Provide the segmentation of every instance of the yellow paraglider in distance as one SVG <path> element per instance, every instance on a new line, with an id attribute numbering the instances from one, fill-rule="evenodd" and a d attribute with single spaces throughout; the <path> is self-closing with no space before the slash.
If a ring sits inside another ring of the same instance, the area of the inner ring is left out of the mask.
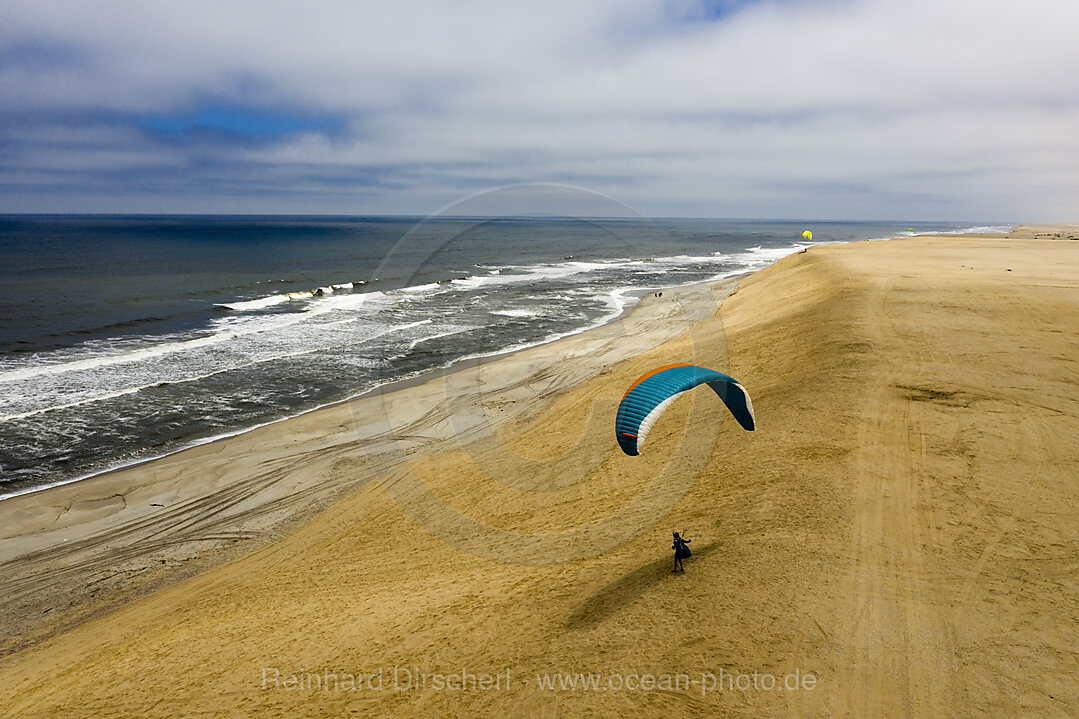
<path id="1" fill-rule="evenodd" d="M 802 237 L 807 240 L 812 240 L 813 236 L 812 232 L 807 229 L 802 232 Z"/>

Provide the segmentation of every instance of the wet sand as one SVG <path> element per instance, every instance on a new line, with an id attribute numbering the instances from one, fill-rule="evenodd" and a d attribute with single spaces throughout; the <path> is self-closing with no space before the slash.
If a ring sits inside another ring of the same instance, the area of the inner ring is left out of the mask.
<path id="1" fill-rule="evenodd" d="M 647 300 L 621 322 L 391 393 L 333 407 L 117 473 L 0 503 L 0 561 L 8 654 L 0 660 L 0 716 L 699 716 L 1074 716 L 1079 710 L 1079 570 L 1079 234 L 1075 228 L 1028 227 L 1006 236 L 945 236 L 812 247 L 745 279 L 715 312 L 730 287 L 694 287 Z M 676 362 L 710 365 L 739 379 L 753 396 L 759 431 L 744 433 L 710 392 L 690 392 L 657 421 L 639 458 L 622 456 L 610 435 L 614 409 L 626 386 L 649 367 Z M 670 574 L 670 531 L 685 530 L 694 541 L 685 574 Z M 548 688 L 537 674 L 591 674 L 596 688 Z M 30 618 L 42 599 L 52 600 L 58 620 Z M 78 593 L 97 571 L 102 598 Z"/>

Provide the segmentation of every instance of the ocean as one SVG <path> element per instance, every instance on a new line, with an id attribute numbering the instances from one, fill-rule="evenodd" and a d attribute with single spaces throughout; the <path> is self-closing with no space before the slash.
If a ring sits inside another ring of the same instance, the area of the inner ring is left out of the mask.
<path id="1" fill-rule="evenodd" d="M 753 271 L 805 246 L 802 230 L 812 229 L 813 243 L 885 238 L 918 232 L 1007 231 L 961 224 L 801 222 L 619 218 L 599 219 L 540 217 L 56 216 L 0 215 L 0 499 L 70 481 L 285 418 L 453 363 L 548 341 L 609 321 L 650 291 Z"/>

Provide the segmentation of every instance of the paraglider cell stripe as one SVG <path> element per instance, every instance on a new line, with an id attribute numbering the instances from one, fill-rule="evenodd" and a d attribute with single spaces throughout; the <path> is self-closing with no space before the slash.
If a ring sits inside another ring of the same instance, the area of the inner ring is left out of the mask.
<path id="1" fill-rule="evenodd" d="M 680 364 L 657 368 L 637 379 L 624 395 L 616 416 L 616 437 L 620 446 L 626 454 L 637 455 L 648 433 L 659 417 L 683 392 L 705 383 L 711 387 L 725 404 L 742 427 L 751 431 L 755 428 L 755 419 L 749 395 L 737 381 L 727 375 L 702 367 Z"/>

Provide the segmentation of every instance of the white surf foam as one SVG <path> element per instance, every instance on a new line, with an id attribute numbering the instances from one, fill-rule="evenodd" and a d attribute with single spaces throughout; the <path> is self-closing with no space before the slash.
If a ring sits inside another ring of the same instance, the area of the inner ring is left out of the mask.
<path id="1" fill-rule="evenodd" d="M 410 341 L 407 347 L 410 350 L 415 349 L 415 347 L 429 341 L 470 331 L 475 330 L 475 326 L 456 326 L 445 331 L 421 337 Z"/>
<path id="2" fill-rule="evenodd" d="M 288 302 L 312 299 L 317 296 L 326 296 L 342 290 L 352 290 L 357 284 L 352 282 L 348 282 L 320 286 L 310 290 L 303 290 L 278 294 L 245 300 L 239 300 L 223 303 L 218 303 L 213 306 L 238 312 L 248 312 L 263 309 Z"/>
<path id="3" fill-rule="evenodd" d="M 249 300 L 244 300 L 227 303 L 218 303 L 213 306 L 240 312 L 257 310 L 273 306 L 287 302 L 292 299 L 289 294 L 280 294 Z"/>
<path id="4" fill-rule="evenodd" d="M 539 312 L 530 310 L 518 309 L 508 309 L 506 310 L 492 310 L 489 314 L 517 318 L 530 318 L 539 316 Z"/>
<path id="5" fill-rule="evenodd" d="M 55 361 L 52 357 L 34 355 L 22 361 L 21 367 L 0 372 L 0 384 L 28 380 L 52 375 L 98 369 L 120 364 L 142 362 L 209 347 L 254 334 L 279 332 L 288 327 L 334 311 L 354 310 L 365 304 L 386 298 L 383 292 L 338 295 L 301 312 L 249 318 L 239 317 L 222 318 L 214 322 L 209 334 L 193 338 L 181 338 L 175 335 L 137 347 L 123 346 L 118 350 L 107 349 L 102 353 L 96 348 L 102 345 L 91 346 L 91 356 L 76 359 Z"/>
<path id="6" fill-rule="evenodd" d="M 920 234 L 958 235 L 965 234 L 1009 234 L 1015 227 L 1011 225 L 992 225 L 990 226 L 974 226 L 955 230 L 923 233 L 917 233 Z"/>
<path id="7" fill-rule="evenodd" d="M 400 288 L 394 291 L 410 294 L 424 294 L 435 291 L 438 291 L 442 287 L 436 282 Z"/>

